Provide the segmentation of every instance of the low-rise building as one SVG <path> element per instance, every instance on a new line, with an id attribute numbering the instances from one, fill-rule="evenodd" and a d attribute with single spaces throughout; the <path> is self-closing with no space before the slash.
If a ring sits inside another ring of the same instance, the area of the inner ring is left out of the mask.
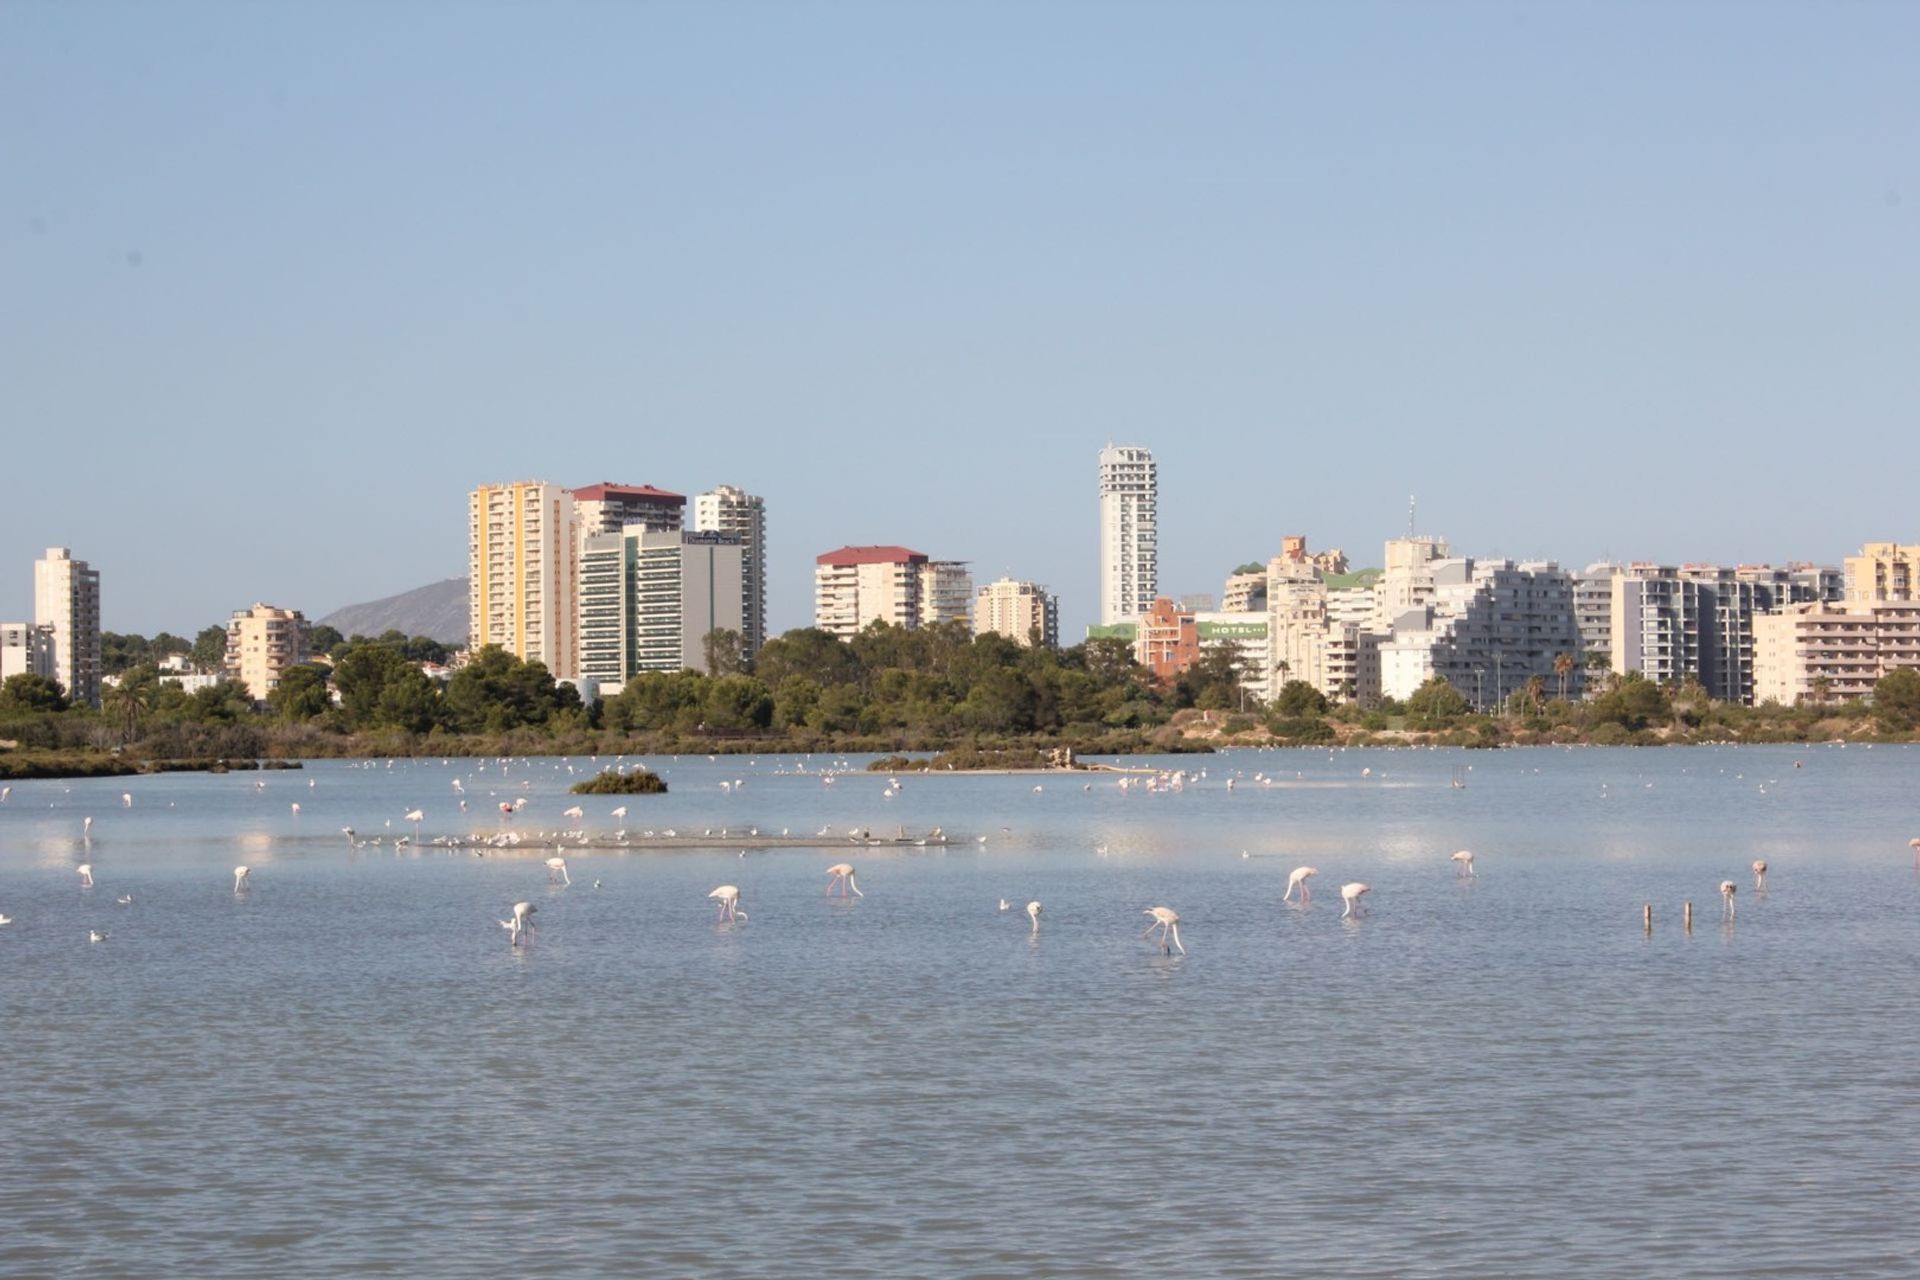
<path id="1" fill-rule="evenodd" d="M 250 609 L 235 612 L 229 622 L 224 666 L 227 680 L 240 682 L 254 701 L 263 703 L 273 692 L 286 670 L 307 660 L 308 622 L 300 612 L 258 603 Z"/>
<path id="2" fill-rule="evenodd" d="M 22 623 L 0 623 L 0 682 L 15 675 L 32 674 L 57 683 L 54 630 L 53 626 Z"/>
<path id="3" fill-rule="evenodd" d="M 1878 680 L 1892 670 L 1920 668 L 1920 599 L 1840 602 L 1822 601 L 1792 604 L 1775 613 L 1756 616 L 1753 621 L 1753 697 L 1756 703 L 1773 702 L 1791 706 L 1804 701 L 1826 704 L 1870 697 Z"/>

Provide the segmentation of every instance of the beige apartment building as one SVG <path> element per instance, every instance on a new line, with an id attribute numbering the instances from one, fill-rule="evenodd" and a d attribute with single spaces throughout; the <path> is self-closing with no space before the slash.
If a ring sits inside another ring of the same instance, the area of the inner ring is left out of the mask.
<path id="1" fill-rule="evenodd" d="M 307 660 L 308 623 L 300 612 L 257 603 L 250 609 L 233 613 L 228 625 L 224 666 L 229 680 L 241 683 L 254 701 L 265 701 L 278 684 L 286 670 Z"/>
<path id="2" fill-rule="evenodd" d="M 1756 704 L 1771 701 L 1787 705 L 1808 701 L 1838 703 L 1870 696 L 1877 681 L 1893 669 L 1920 668 L 1920 600 L 1892 599 L 1842 604 L 1817 602 L 1790 605 L 1778 612 L 1753 617 L 1753 696 Z"/>
<path id="3" fill-rule="evenodd" d="M 933 561 L 923 553 L 892 545 L 844 547 L 816 558 L 815 627 L 847 640 L 876 620 L 909 629 L 950 621 L 966 621 L 972 586 L 964 561 Z"/>
<path id="4" fill-rule="evenodd" d="M 1915 591 L 1920 585 L 1920 545 L 1906 545 L 1884 542 L 1864 544 L 1860 555 L 1844 558 L 1846 598 L 1850 603 L 1868 603 L 1886 601 L 1910 601 L 1920 598 Z"/>
<path id="5" fill-rule="evenodd" d="M 981 588 L 975 600 L 974 615 L 974 634 L 994 633 L 1009 637 L 1019 644 L 1031 646 L 1036 643 L 1048 648 L 1058 647 L 1058 599 L 1039 584 L 1004 578 Z"/>
<path id="6" fill-rule="evenodd" d="M 35 562 L 35 625 L 51 628 L 53 676 L 73 704 L 99 707 L 101 699 L 101 671 L 100 574 L 86 562 L 74 559 L 68 548 L 49 548 L 43 558 Z"/>
<path id="7" fill-rule="evenodd" d="M 572 493 L 558 486 L 536 481 L 481 486 L 470 494 L 469 639 L 471 647 L 498 646 L 526 661 L 542 661 L 556 678 L 572 679 L 577 673 L 577 522 Z"/>

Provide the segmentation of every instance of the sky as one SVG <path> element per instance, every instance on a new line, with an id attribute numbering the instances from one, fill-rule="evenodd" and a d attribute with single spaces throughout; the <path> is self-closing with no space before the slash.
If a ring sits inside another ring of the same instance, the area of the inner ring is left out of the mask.
<path id="1" fill-rule="evenodd" d="M 1418 528 L 1476 556 L 1837 562 L 1867 540 L 1914 541 L 1920 431 L 1920 6 L 1909 4 L 1258 4 L 18 3 L 0 8 L 0 616 L 31 617 L 32 560 L 61 544 L 100 569 L 106 629 L 189 634 L 259 600 L 313 616 L 466 572 L 466 493 L 482 481 L 646 482 L 689 494 L 731 482 L 767 499 L 771 629 L 809 624 L 813 556 L 847 543 L 894 543 L 1052 586 L 1070 639 L 1097 613 L 1097 452 L 1108 441 L 1149 446 L 1159 460 L 1162 592 L 1215 594 L 1234 565 L 1271 556 L 1292 532 L 1373 565 L 1418 496 Z"/>

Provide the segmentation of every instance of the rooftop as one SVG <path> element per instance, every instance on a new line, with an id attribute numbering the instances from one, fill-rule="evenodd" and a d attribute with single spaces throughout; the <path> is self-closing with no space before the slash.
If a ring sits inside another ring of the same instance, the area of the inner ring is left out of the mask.
<path id="1" fill-rule="evenodd" d="M 617 484 L 610 482 L 601 482 L 596 484 L 571 490 L 570 495 L 573 499 L 581 501 L 597 501 L 627 499 L 641 499 L 675 505 L 685 505 L 684 495 L 646 485 L 634 486 Z"/>
<path id="2" fill-rule="evenodd" d="M 871 545 L 867 546 L 847 546 L 818 556 L 816 563 L 823 566 L 842 567 L 868 564 L 911 563 L 925 563 L 929 559 L 926 554 L 896 545 Z"/>

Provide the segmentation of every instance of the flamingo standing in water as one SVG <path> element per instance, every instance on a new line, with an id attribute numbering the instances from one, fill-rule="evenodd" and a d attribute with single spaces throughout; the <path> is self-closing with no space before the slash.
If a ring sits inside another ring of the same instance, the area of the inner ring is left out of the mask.
<path id="1" fill-rule="evenodd" d="M 236 894 L 241 893 L 250 887 L 250 868 L 244 864 L 234 868 L 234 890 Z"/>
<path id="2" fill-rule="evenodd" d="M 404 815 L 405 820 L 411 822 L 415 828 L 415 840 L 419 839 L 421 825 L 424 819 L 423 809 L 414 809 Z"/>
<path id="3" fill-rule="evenodd" d="M 1474 861 L 1474 854 L 1468 850 L 1461 850 L 1452 854 L 1450 860 L 1457 865 L 1457 874 L 1463 875 L 1470 878 L 1475 876 Z"/>
<path id="4" fill-rule="evenodd" d="M 1345 906 L 1341 919 L 1361 915 L 1361 896 L 1370 892 L 1370 885 L 1360 882 L 1352 882 L 1342 886 L 1341 893 Z"/>
<path id="5" fill-rule="evenodd" d="M 617 819 L 625 819 L 628 815 L 628 807 L 624 805 L 617 807 L 610 811 L 610 816 Z"/>
<path id="6" fill-rule="evenodd" d="M 831 878 L 827 888 L 827 896 L 832 896 L 835 889 L 839 888 L 843 897 L 865 895 L 858 889 L 855 879 L 855 869 L 852 864 L 843 862 L 829 867 L 827 872 Z"/>
<path id="7" fill-rule="evenodd" d="M 1720 884 L 1720 893 L 1723 899 L 1724 910 L 1723 919 L 1731 922 L 1735 917 L 1735 907 L 1734 902 L 1737 886 L 1733 880 L 1723 880 Z"/>
<path id="8" fill-rule="evenodd" d="M 1311 895 L 1309 879 L 1317 873 L 1317 869 L 1310 866 L 1302 866 L 1295 869 L 1290 875 L 1283 901 L 1290 901 L 1297 887 L 1300 891 L 1302 905 L 1310 903 Z"/>
<path id="9" fill-rule="evenodd" d="M 90 835 L 94 820 L 90 815 L 83 818 L 83 839 L 90 840 Z"/>
<path id="10" fill-rule="evenodd" d="M 1752 868 L 1755 878 L 1755 893 L 1763 893 L 1767 892 L 1766 875 L 1768 865 L 1765 860 L 1755 860 L 1752 864 Z"/>
<path id="11" fill-rule="evenodd" d="M 1180 917 L 1170 908 L 1159 906 L 1143 910 L 1143 914 L 1149 915 L 1153 919 L 1141 937 L 1150 936 L 1156 928 L 1160 930 L 1163 953 L 1170 955 L 1173 948 L 1178 947 L 1182 955 L 1186 954 L 1179 938 L 1177 927 Z"/>
<path id="12" fill-rule="evenodd" d="M 716 887 L 708 896 L 719 903 L 719 920 L 728 922 L 747 919 L 747 914 L 739 905 L 741 893 L 739 887 L 729 884 Z"/>
<path id="13" fill-rule="evenodd" d="M 511 920 L 499 921 L 500 926 L 510 931 L 510 944 L 514 946 L 520 945 L 523 934 L 530 935 L 532 929 L 531 916 L 537 911 L 537 907 L 529 902 L 513 903 Z"/>
<path id="14" fill-rule="evenodd" d="M 90 864 L 80 864 L 76 869 L 81 879 L 81 887 L 86 888 L 94 888 L 94 881 Z"/>
<path id="15" fill-rule="evenodd" d="M 1037 900 L 1028 902 L 1026 910 L 1032 924 L 1033 931 L 1037 932 L 1042 911 L 1042 904 Z"/>
<path id="16" fill-rule="evenodd" d="M 561 883 L 570 886 L 570 877 L 566 861 L 563 857 L 556 856 L 546 859 L 545 864 L 549 871 L 549 881 L 553 882 L 556 877 L 556 872 Z"/>

